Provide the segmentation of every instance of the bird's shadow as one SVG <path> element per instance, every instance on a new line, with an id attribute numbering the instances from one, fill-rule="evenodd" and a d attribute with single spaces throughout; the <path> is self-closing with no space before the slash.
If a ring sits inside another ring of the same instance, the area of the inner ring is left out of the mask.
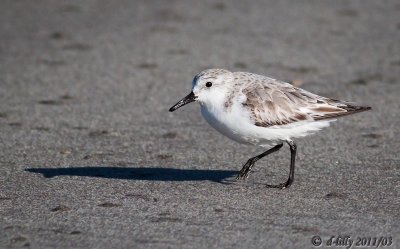
<path id="1" fill-rule="evenodd" d="M 149 168 L 143 167 L 114 167 L 86 166 L 84 167 L 52 168 L 28 168 L 24 171 L 43 174 L 44 177 L 49 178 L 60 176 L 76 176 L 93 177 L 104 178 L 121 179 L 136 180 L 159 181 L 210 181 L 224 183 L 224 180 L 237 174 L 237 171 L 221 170 L 195 169 L 185 169 L 169 168 L 153 167 Z"/>

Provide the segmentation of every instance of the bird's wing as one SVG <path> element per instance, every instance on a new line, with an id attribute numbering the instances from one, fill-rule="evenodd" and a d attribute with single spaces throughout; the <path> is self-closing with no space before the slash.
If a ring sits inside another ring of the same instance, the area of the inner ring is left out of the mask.
<path id="1" fill-rule="evenodd" d="M 357 106 L 351 103 L 323 97 L 311 93 L 287 83 L 263 76 L 257 75 L 252 75 L 252 79 L 242 85 L 241 94 L 245 96 L 245 100 L 241 103 L 249 112 L 252 120 L 256 126 L 264 127 L 268 127 L 276 125 L 284 125 L 302 121 L 313 121 L 329 119 L 333 119 L 337 117 L 343 116 L 371 109 L 368 107 Z M 241 77 L 237 77 L 236 80 L 240 80 Z"/>

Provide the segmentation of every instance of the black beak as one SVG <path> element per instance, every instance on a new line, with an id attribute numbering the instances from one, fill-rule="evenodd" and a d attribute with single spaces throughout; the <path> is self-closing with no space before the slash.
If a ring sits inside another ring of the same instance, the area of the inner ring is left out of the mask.
<path id="1" fill-rule="evenodd" d="M 196 100 L 196 97 L 192 91 L 191 93 L 182 99 L 169 109 L 170 112 L 172 112 L 179 108 Z"/>

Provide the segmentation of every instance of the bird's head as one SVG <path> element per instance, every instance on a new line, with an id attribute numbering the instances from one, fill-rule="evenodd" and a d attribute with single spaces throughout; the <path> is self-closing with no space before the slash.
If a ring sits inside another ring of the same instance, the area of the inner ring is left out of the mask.
<path id="1" fill-rule="evenodd" d="M 170 112 L 174 111 L 179 108 L 185 105 L 194 101 L 198 101 L 201 105 L 205 105 L 213 103 L 216 100 L 225 95 L 229 88 L 229 83 L 233 81 L 233 75 L 230 71 L 223 69 L 208 69 L 203 71 L 195 76 L 192 82 L 192 90 L 190 94 L 185 97 L 169 109 Z"/>

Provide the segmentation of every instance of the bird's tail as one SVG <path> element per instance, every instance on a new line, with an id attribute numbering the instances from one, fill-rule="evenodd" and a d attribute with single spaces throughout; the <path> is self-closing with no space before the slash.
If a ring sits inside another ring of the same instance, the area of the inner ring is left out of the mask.
<path id="1" fill-rule="evenodd" d="M 337 105 L 338 108 L 342 109 L 342 111 L 329 113 L 325 113 L 322 115 L 314 117 L 314 120 L 322 120 L 335 118 L 344 116 L 351 115 L 356 113 L 363 112 L 369 110 L 371 110 L 371 107 L 365 106 L 358 106 L 354 104 L 351 103 L 341 102 L 340 105 Z"/>

